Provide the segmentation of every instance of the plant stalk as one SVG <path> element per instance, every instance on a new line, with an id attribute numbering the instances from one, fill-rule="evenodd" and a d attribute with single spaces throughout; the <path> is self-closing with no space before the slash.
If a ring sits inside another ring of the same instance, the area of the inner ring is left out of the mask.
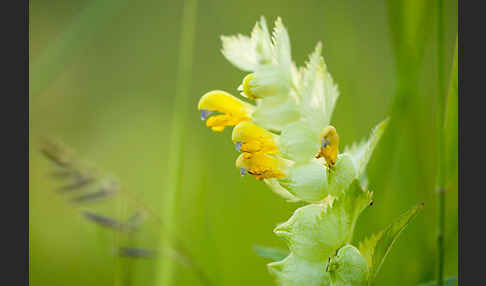
<path id="1" fill-rule="evenodd" d="M 437 276 L 438 285 L 442 286 L 444 282 L 444 243 L 445 221 L 445 165 L 446 161 L 444 160 L 445 150 L 445 129 L 444 125 L 445 105 L 445 100 L 446 98 L 444 84 L 444 33 L 443 0 L 438 0 L 437 15 L 437 37 L 438 51 L 437 55 L 438 81 L 437 112 L 438 142 L 438 156 L 437 160 L 438 168 L 438 193 L 438 235 L 437 239 L 438 255 L 438 271 Z"/>
<path id="2" fill-rule="evenodd" d="M 166 223 L 166 228 L 160 230 L 159 243 L 159 249 L 167 249 L 166 244 L 175 234 L 176 220 L 177 198 L 181 188 L 182 175 L 183 147 L 185 140 L 185 127 L 187 119 L 189 95 L 189 91 L 191 78 L 197 10 L 197 0 L 186 0 L 183 5 L 182 28 L 179 45 L 179 54 L 175 101 L 172 116 L 169 151 L 168 166 L 168 175 L 161 211 L 161 216 Z M 174 262 L 170 259 L 160 259 L 158 268 L 156 273 L 156 285 L 165 286 L 170 286 L 173 281 Z M 166 257 L 164 254 L 159 257 Z"/>

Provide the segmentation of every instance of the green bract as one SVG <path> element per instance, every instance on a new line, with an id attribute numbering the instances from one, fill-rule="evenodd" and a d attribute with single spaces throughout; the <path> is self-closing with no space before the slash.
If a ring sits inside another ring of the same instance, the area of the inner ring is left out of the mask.
<path id="1" fill-rule="evenodd" d="M 284 286 L 330 286 L 329 273 L 325 272 L 326 262 L 312 262 L 291 253 L 291 254 L 281 261 L 275 262 L 268 264 L 268 270 L 276 279 L 279 285 Z"/>
<path id="2" fill-rule="evenodd" d="M 218 90 L 206 93 L 200 100 L 198 107 L 201 111 L 201 117 L 211 129 L 220 133 L 226 126 L 236 126 L 231 137 L 236 149 L 242 153 L 235 162 L 242 175 L 249 174 L 257 179 L 262 180 L 277 194 L 291 202 L 302 201 L 309 203 L 295 210 L 293 215 L 274 229 L 276 235 L 286 239 L 290 253 L 267 247 L 260 247 L 255 250 L 264 257 L 281 260 L 268 264 L 268 269 L 279 285 L 301 286 L 360 286 L 369 285 L 376 276 L 388 252 L 400 233 L 421 208 L 417 207 L 405 214 L 383 231 L 360 243 L 359 249 L 352 245 L 353 232 L 359 216 L 372 202 L 372 192 L 367 190 L 366 167 L 388 124 L 388 118 L 378 124 L 367 139 L 350 147 L 339 153 L 339 136 L 335 127 L 329 126 L 339 92 L 321 54 L 322 46 L 319 42 L 304 67 L 297 67 L 291 58 L 290 38 L 282 22 L 278 17 L 271 36 L 263 16 L 255 26 L 250 36 L 222 36 L 222 53 L 235 67 L 251 73 L 246 75 L 238 89 L 245 98 L 253 103 L 244 102 L 228 93 Z M 208 116 L 213 112 L 218 112 L 218 116 Z"/>
<path id="3" fill-rule="evenodd" d="M 350 285 L 363 286 L 367 284 L 367 265 L 365 260 L 357 248 L 351 245 L 346 245 L 339 250 L 336 255 L 329 260 L 329 264 L 327 269 L 330 274 L 331 282 L 331 286 L 346 286 Z"/>

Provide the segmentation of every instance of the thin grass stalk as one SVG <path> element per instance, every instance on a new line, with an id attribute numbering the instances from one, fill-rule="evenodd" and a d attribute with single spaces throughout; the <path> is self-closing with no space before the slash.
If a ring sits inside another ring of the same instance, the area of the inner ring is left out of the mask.
<path id="1" fill-rule="evenodd" d="M 189 91 L 191 79 L 192 64 L 197 12 L 197 0 L 185 0 L 183 8 L 182 23 L 182 27 L 179 50 L 179 62 L 177 78 L 175 101 L 172 116 L 169 151 L 167 184 L 164 193 L 164 198 L 162 203 L 161 216 L 166 222 L 166 226 L 165 230 L 161 230 L 159 238 L 159 249 L 165 249 L 165 244 L 174 236 L 176 223 L 177 196 L 181 188 L 182 172 L 183 152 L 182 148 L 184 144 L 186 135 L 185 130 L 188 109 Z M 160 260 L 156 277 L 156 285 L 165 286 L 171 286 L 173 279 L 173 274 L 174 264 L 172 260 L 168 259 Z"/>
<path id="2" fill-rule="evenodd" d="M 458 40 L 456 36 L 456 43 L 450 76 L 448 95 L 442 95 L 446 93 L 445 86 L 442 85 L 441 93 L 439 93 L 438 100 L 441 108 L 438 113 L 439 115 L 438 124 L 439 134 L 439 155 L 438 162 L 439 166 L 438 179 L 438 239 L 438 274 L 437 281 L 440 286 L 444 285 L 444 261 L 445 251 L 444 244 L 445 222 L 445 205 L 446 183 L 446 175 L 448 163 L 450 157 L 446 156 L 446 136 L 447 122 L 446 118 L 448 114 L 448 107 L 446 103 L 446 99 L 452 100 L 451 98 L 457 90 L 457 67 L 458 45 Z M 443 63 L 441 67 L 445 67 Z"/>
<path id="3" fill-rule="evenodd" d="M 133 262 L 130 259 L 126 261 L 122 260 L 117 256 L 135 258 L 152 258 L 156 255 L 155 250 L 133 247 L 136 243 L 135 233 L 143 223 L 145 211 L 159 224 L 161 233 L 163 232 L 165 225 L 158 213 L 155 212 L 133 193 L 122 188 L 115 206 L 120 218 L 125 218 L 127 214 L 127 202 L 132 201 L 141 209 L 123 221 L 84 209 L 81 210 L 81 214 L 84 219 L 99 226 L 99 237 L 102 237 L 103 228 L 114 230 L 113 239 L 114 249 L 117 255 L 113 261 L 113 279 L 114 285 L 119 285 L 122 281 L 124 285 L 129 286 L 132 282 L 133 270 L 131 266 Z M 49 175 L 69 186 L 74 186 L 73 181 L 83 181 L 90 177 L 90 182 L 72 187 L 70 191 L 83 193 L 68 201 L 79 207 L 79 203 L 95 202 L 100 199 L 99 193 L 118 193 L 118 183 L 110 178 L 110 184 L 99 188 L 100 191 L 85 193 L 83 189 L 101 180 L 105 181 L 109 177 L 98 176 L 88 169 L 84 169 L 72 155 L 71 150 L 59 142 L 46 138 L 40 149 L 43 155 L 58 168 Z M 189 252 L 183 245 L 176 232 L 167 247 L 168 251 L 164 251 L 165 256 L 190 268 L 203 285 L 211 286 L 210 281 L 199 264 L 192 258 Z M 125 247 L 120 245 L 121 234 L 128 238 Z M 166 253 L 177 253 L 177 257 Z M 111 199 L 110 195 L 103 199 Z M 201 171 L 204 178 L 205 171 Z"/>
<path id="4" fill-rule="evenodd" d="M 445 103 L 446 97 L 444 83 L 444 33 L 443 0 L 438 0 L 437 5 L 437 40 L 438 50 L 437 55 L 438 57 L 437 62 L 438 84 L 437 107 L 438 147 L 438 151 L 437 164 L 438 168 L 437 179 L 438 187 L 437 191 L 438 197 L 438 234 L 437 238 L 438 256 L 438 269 L 437 276 L 438 285 L 442 286 L 444 281 L 444 256 L 445 210 L 445 162 L 444 158 L 445 152 L 445 132 L 444 125 Z"/>

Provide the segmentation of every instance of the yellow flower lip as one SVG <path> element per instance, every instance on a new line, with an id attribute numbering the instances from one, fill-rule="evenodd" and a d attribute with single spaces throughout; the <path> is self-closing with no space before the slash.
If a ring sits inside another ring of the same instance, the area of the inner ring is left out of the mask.
<path id="1" fill-rule="evenodd" d="M 236 150 L 238 151 L 252 153 L 261 152 L 271 154 L 277 153 L 278 149 L 276 142 L 277 137 L 268 131 L 261 127 L 253 123 L 249 122 L 242 122 L 234 127 L 232 134 L 232 140 L 235 144 Z"/>
<path id="2" fill-rule="evenodd" d="M 316 158 L 324 157 L 324 158 L 329 166 L 333 166 L 336 162 L 338 154 L 339 141 L 339 137 L 335 127 L 330 125 L 322 130 L 320 137 L 321 143 L 321 147 L 319 152 L 316 156 Z"/>
<path id="3" fill-rule="evenodd" d="M 285 177 L 285 173 L 282 171 L 284 164 L 281 160 L 272 156 L 261 153 L 256 153 L 252 154 L 248 153 L 243 153 L 236 159 L 236 167 L 240 169 L 240 174 L 244 175 L 247 173 L 260 180 L 268 178 L 281 178 Z"/>
<path id="4" fill-rule="evenodd" d="M 233 126 L 241 122 L 247 121 L 251 120 L 251 114 L 254 110 L 252 105 L 238 99 L 225 91 L 217 90 L 206 92 L 200 99 L 198 105 L 198 109 L 201 110 L 201 119 L 204 120 L 208 119 L 206 122 L 206 126 L 210 128 L 214 131 L 223 131 L 226 126 Z M 221 114 L 209 117 L 209 115 L 214 112 L 222 113 Z"/>

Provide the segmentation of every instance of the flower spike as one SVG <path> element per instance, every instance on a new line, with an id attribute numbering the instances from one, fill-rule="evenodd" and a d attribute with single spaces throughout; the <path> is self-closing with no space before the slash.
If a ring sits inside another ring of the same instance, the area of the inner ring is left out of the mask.
<path id="1" fill-rule="evenodd" d="M 277 18 L 273 29 L 269 30 L 263 17 L 255 25 L 250 35 L 222 36 L 222 53 L 231 64 L 247 73 L 237 90 L 241 96 L 254 101 L 254 105 L 241 100 L 224 91 L 216 90 L 204 94 L 198 104 L 202 120 L 214 131 L 221 132 L 228 126 L 234 126 L 231 138 L 237 152 L 241 152 L 235 162 L 241 176 L 249 174 L 258 180 L 262 180 L 272 191 L 290 202 L 300 201 L 307 204 L 296 209 L 293 215 L 274 229 L 276 235 L 286 239 L 290 252 L 267 266 L 279 286 L 363 286 L 370 285 L 396 236 L 408 223 L 413 215 L 408 215 L 373 239 L 358 248 L 350 244 L 358 217 L 372 202 L 372 192 L 365 188 L 363 181 L 366 166 L 387 125 L 387 119 L 373 129 L 368 139 L 352 146 L 339 153 L 339 136 L 335 127 L 329 125 L 339 94 L 338 86 L 334 81 L 321 54 L 323 45 L 319 42 L 303 67 L 297 67 L 292 60 L 289 35 L 281 19 Z"/>

